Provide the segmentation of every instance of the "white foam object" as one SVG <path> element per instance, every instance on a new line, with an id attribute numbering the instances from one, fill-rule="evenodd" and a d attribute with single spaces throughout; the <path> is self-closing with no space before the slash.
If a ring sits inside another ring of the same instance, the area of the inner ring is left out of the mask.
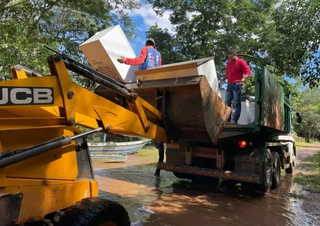
<path id="1" fill-rule="evenodd" d="M 255 103 L 248 100 L 241 102 L 241 112 L 240 117 L 238 123 L 239 124 L 241 124 L 246 125 L 251 123 L 254 121 L 255 117 L 254 108 L 255 110 Z M 222 90 L 220 91 L 221 97 L 224 101 L 225 100 L 226 90 Z M 234 113 L 234 109 L 232 113 L 233 115 Z"/>
<path id="2" fill-rule="evenodd" d="M 214 60 L 212 59 L 207 62 L 199 66 L 198 67 L 198 73 L 201 75 L 205 75 L 208 81 L 208 82 L 213 90 L 214 91 L 218 94 L 219 97 L 221 97 L 221 95 L 220 91 L 218 78 L 216 74 L 216 70 Z"/>
<path id="3" fill-rule="evenodd" d="M 120 64 L 117 60 L 121 56 L 129 58 L 135 58 L 136 56 L 129 42 L 120 26 L 117 25 L 101 31 L 97 33 L 82 44 L 80 46 L 81 51 L 83 52 L 89 62 L 91 67 L 107 76 L 122 82 L 128 83 L 137 81 L 134 72 L 140 68 L 137 66 L 132 66 L 124 64 Z"/>

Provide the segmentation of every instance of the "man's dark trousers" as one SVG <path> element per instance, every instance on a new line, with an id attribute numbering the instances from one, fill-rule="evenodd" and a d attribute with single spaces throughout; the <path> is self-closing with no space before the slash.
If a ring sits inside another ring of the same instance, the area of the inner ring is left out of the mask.
<path id="1" fill-rule="evenodd" d="M 164 143 L 162 142 L 158 142 L 154 140 L 153 141 L 154 146 L 158 149 L 159 159 L 158 158 L 158 163 L 163 163 L 164 159 Z M 155 175 L 158 176 L 160 175 L 160 169 L 157 168 L 155 172 Z"/>

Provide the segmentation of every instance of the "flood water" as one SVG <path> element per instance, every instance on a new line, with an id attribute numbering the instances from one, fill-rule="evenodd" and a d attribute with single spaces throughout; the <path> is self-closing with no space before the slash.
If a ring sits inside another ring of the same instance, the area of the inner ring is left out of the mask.
<path id="1" fill-rule="evenodd" d="M 301 188 L 293 182 L 293 176 L 287 176 L 283 173 L 281 187 L 264 196 L 248 194 L 244 193 L 239 186 L 231 187 L 226 187 L 222 185 L 215 189 L 209 186 L 194 184 L 187 180 L 183 180 L 176 178 L 171 172 L 161 171 L 161 178 L 154 177 L 155 163 L 157 160 L 157 151 L 155 148 L 154 152 L 143 152 L 129 156 L 128 160 L 124 163 L 104 163 L 100 161 L 94 161 L 94 167 L 96 178 L 99 183 L 100 195 L 121 203 L 127 210 L 130 216 L 131 221 L 134 226 L 208 226 L 216 225 L 221 226 L 251 225 L 260 226 L 280 226 L 313 225 L 320 225 L 315 216 L 310 216 L 301 209 L 303 200 L 293 197 L 292 193 L 298 193 Z M 300 152 L 304 157 L 310 153 Z"/>

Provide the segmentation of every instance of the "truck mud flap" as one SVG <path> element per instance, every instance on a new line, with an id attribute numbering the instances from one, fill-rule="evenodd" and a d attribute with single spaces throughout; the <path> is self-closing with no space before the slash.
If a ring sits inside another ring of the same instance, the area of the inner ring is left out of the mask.
<path id="1" fill-rule="evenodd" d="M 228 172 L 221 170 L 202 168 L 183 165 L 172 165 L 164 163 L 158 163 L 157 167 L 160 169 L 173 172 L 183 173 L 202 176 L 213 177 L 224 179 L 234 180 L 243 182 L 247 182 L 257 184 L 259 184 L 259 176 L 257 175 L 246 175 L 233 172 Z"/>

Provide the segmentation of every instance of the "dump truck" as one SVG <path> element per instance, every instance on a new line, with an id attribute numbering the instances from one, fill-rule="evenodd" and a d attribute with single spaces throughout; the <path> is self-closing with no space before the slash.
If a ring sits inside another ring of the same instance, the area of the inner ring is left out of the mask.
<path id="1" fill-rule="evenodd" d="M 270 189 L 279 187 L 281 168 L 291 175 L 295 164 L 296 149 L 293 137 L 288 136 L 292 129 L 292 109 L 289 98 L 285 95 L 282 87 L 264 66 L 257 66 L 254 80 L 255 94 L 251 99 L 244 96 L 242 103 L 242 114 L 238 125 L 226 124 L 227 119 L 232 112 L 230 108 L 225 105 L 223 91 L 220 90 L 215 70 L 213 58 L 202 59 L 166 65 L 156 68 L 136 72 L 137 82 L 126 85 L 136 91 L 138 95 L 160 111 L 164 117 L 161 122 L 148 113 L 147 117 L 150 121 L 165 128 L 168 141 L 166 145 L 166 162 L 157 164 L 159 169 L 171 171 L 177 178 L 195 180 L 209 180 L 216 184 L 222 179 L 236 183 L 241 182 L 242 187 L 252 189 L 263 194 L 268 193 Z M 114 97 L 105 88 L 100 86 L 94 92 L 110 100 Z M 297 113 L 298 121 L 301 121 L 301 115 Z"/>

